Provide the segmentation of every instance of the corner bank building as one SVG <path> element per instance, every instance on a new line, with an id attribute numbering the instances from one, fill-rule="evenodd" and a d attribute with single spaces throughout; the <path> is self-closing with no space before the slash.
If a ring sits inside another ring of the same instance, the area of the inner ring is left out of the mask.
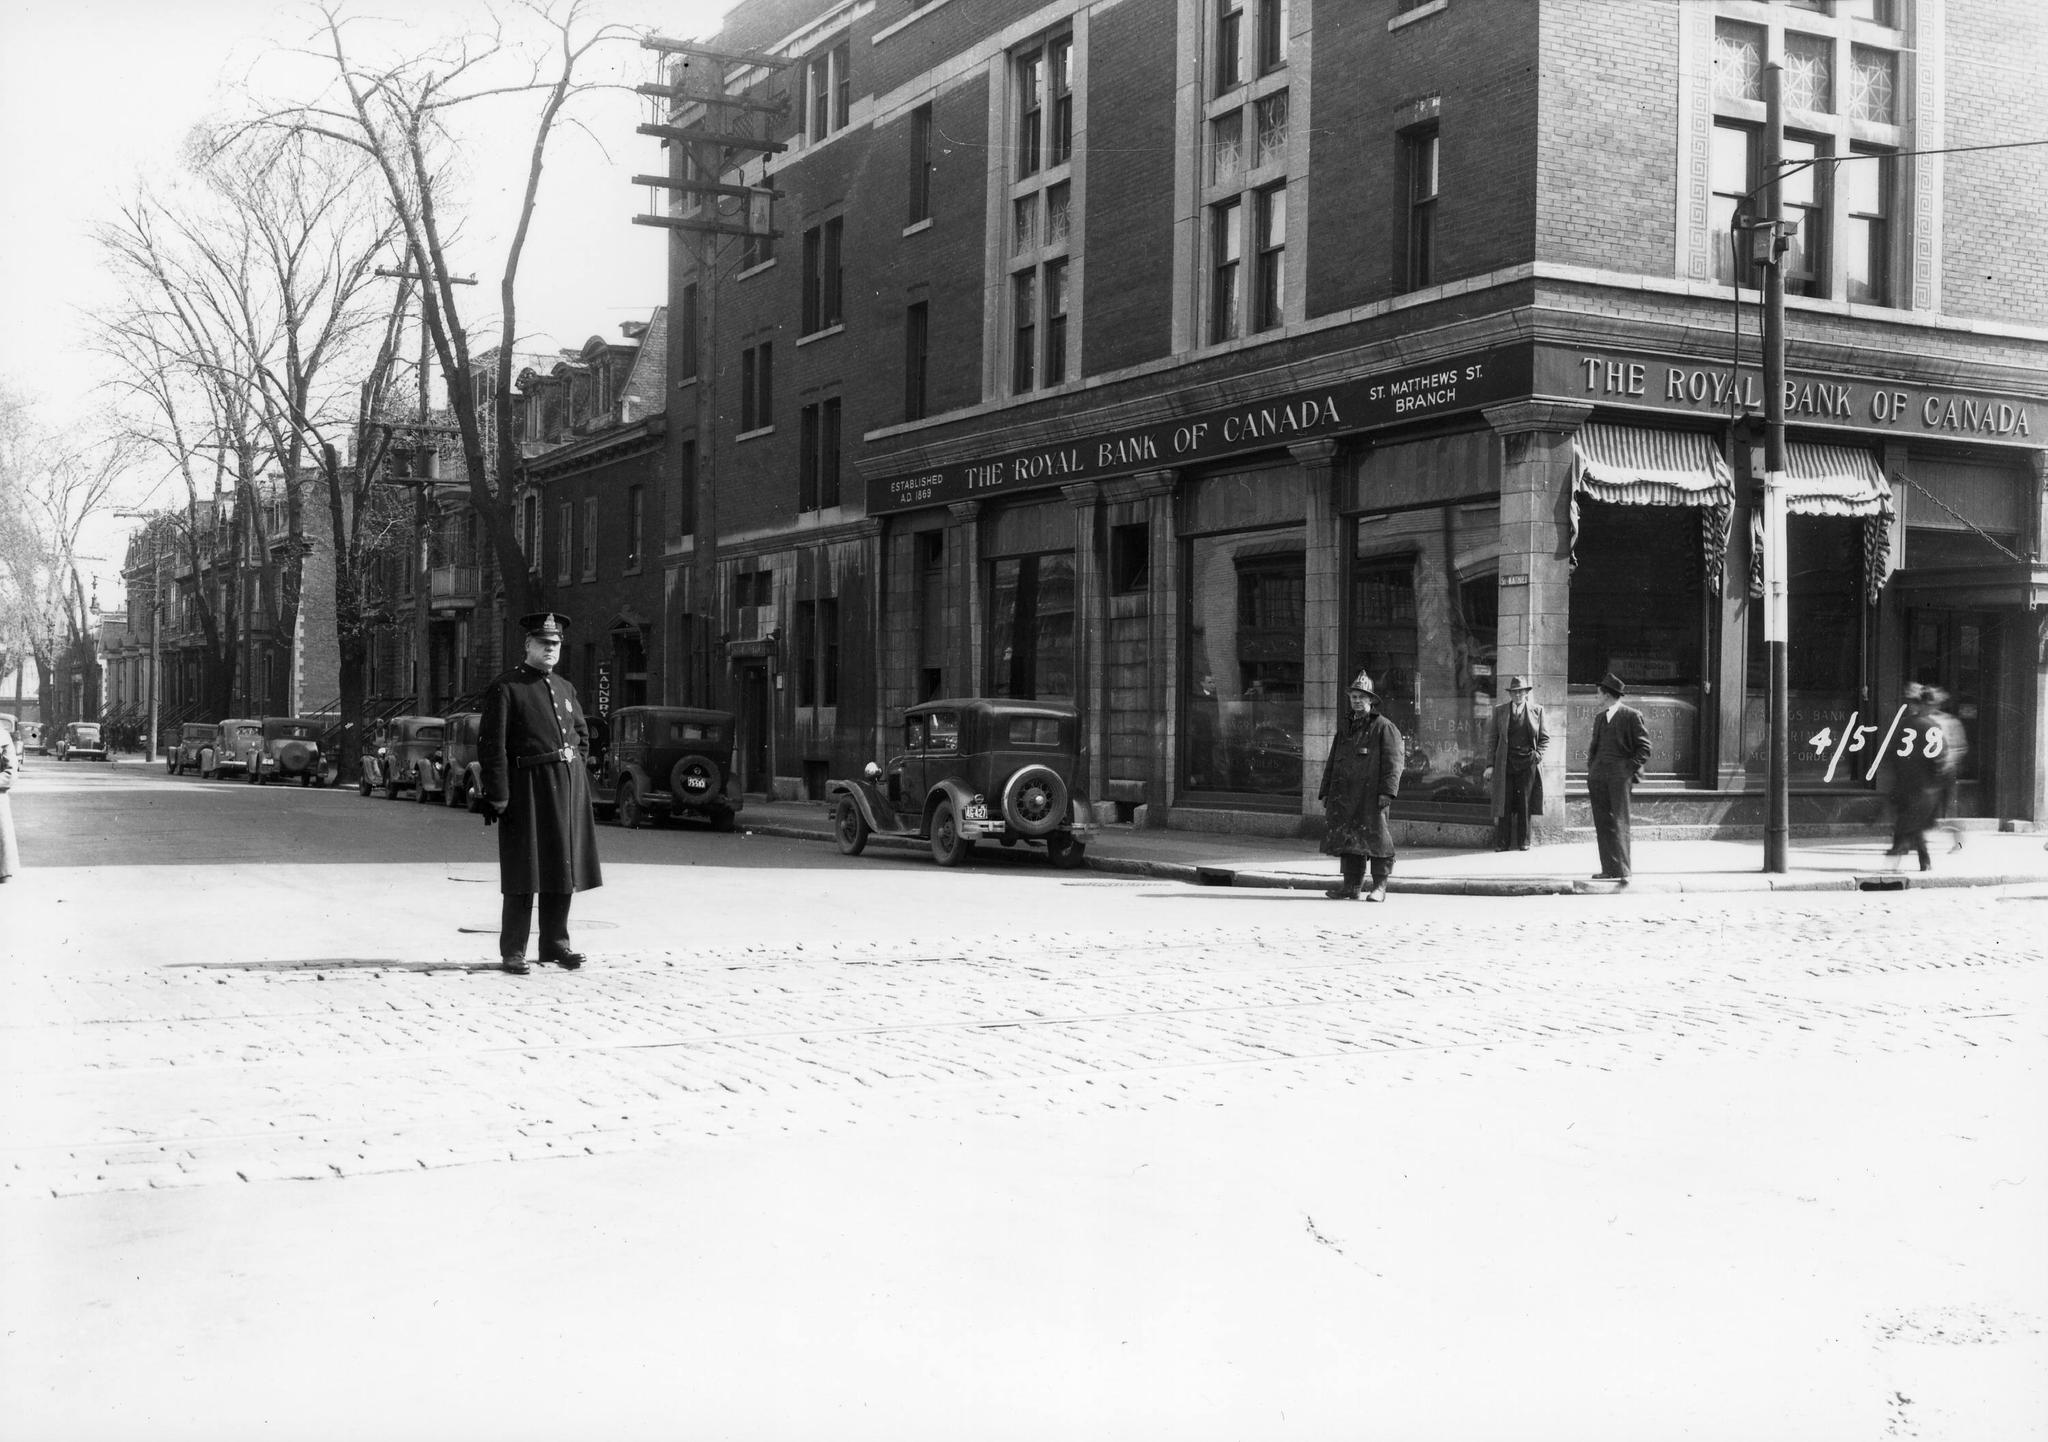
<path id="1" fill-rule="evenodd" d="M 1767 65 L 1783 70 L 1787 289 L 1792 822 L 1802 831 L 1871 826 L 1884 813 L 1878 760 L 1907 680 L 1948 689 L 1970 740 L 1958 805 L 1964 816 L 2046 820 L 2044 458 L 2048 453 L 2048 145 L 2048 88 L 2048 10 L 2033 0 L 977 0 L 741 0 L 712 41 L 721 105 L 659 101 L 663 123 L 774 141 L 775 150 L 668 140 L 669 177 L 772 190 L 773 235 L 747 234 L 749 200 L 676 188 L 666 213 L 719 218 L 736 233 L 673 230 L 664 654 L 665 695 L 738 710 L 749 790 L 803 797 L 893 746 L 901 707 L 942 694 L 1071 699 L 1083 712 L 1091 794 L 1105 818 L 1294 834 L 1319 824 L 1315 790 L 1347 678 L 1366 669 L 1412 748 L 1396 817 L 1409 844 L 1486 834 L 1490 719 L 1511 674 L 1526 674 L 1550 721 L 1541 839 L 1585 823 L 1582 772 L 1596 680 L 1616 671 L 1648 718 L 1655 747 L 1637 823 L 1672 835 L 1761 832 L 1766 748 L 1760 531 L 1760 283 L 1740 221 L 1761 206 Z"/>

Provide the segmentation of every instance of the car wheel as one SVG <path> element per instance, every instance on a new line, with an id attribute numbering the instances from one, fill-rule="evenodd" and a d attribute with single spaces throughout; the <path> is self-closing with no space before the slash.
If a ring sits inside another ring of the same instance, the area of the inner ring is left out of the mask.
<path id="1" fill-rule="evenodd" d="M 442 804 L 446 807 L 451 809 L 460 804 L 462 799 L 457 778 L 452 774 L 442 788 Z"/>
<path id="2" fill-rule="evenodd" d="M 851 796 L 842 796 L 838 802 L 835 814 L 835 837 L 840 851 L 847 856 L 858 856 L 863 852 L 871 834 L 870 829 L 858 805 Z"/>
<path id="3" fill-rule="evenodd" d="M 960 866 L 970 859 L 973 849 L 973 843 L 960 835 L 953 803 L 950 799 L 940 801 L 934 811 L 931 824 L 930 845 L 934 859 L 942 866 Z"/>
<path id="4" fill-rule="evenodd" d="M 1002 795 L 1002 812 L 1010 827 L 1027 837 L 1042 838 L 1057 830 L 1065 819 L 1069 799 L 1066 784 L 1055 770 L 1043 765 L 1031 765 L 1019 769 L 1005 784 Z"/>
<path id="5" fill-rule="evenodd" d="M 615 811 L 618 825 L 627 830 L 639 829 L 647 824 L 648 811 L 638 798 L 637 792 L 632 783 L 628 782 L 619 789 Z"/>
<path id="6" fill-rule="evenodd" d="M 1065 870 L 1079 869 L 1083 864 L 1086 849 L 1085 843 L 1077 842 L 1068 834 L 1056 833 L 1045 838 L 1049 860 L 1054 867 Z"/>

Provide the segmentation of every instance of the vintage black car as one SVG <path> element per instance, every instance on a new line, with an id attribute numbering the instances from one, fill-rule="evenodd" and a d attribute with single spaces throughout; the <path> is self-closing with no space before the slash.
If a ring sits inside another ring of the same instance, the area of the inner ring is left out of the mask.
<path id="1" fill-rule="evenodd" d="M 217 729 L 212 723 L 183 723 L 178 737 L 166 751 L 165 760 L 166 770 L 173 775 L 179 775 L 188 769 L 205 773 L 211 769 L 218 736 Z"/>
<path id="2" fill-rule="evenodd" d="M 859 855 L 872 834 L 927 839 L 934 857 L 943 866 L 967 862 L 977 841 L 1042 844 L 1054 866 L 1077 868 L 1096 829 L 1084 790 L 1079 717 L 1073 706 L 1049 702 L 980 698 L 934 700 L 907 709 L 903 719 L 903 749 L 883 767 L 870 762 L 862 779 L 828 782 L 837 843 L 844 854 Z"/>
<path id="3" fill-rule="evenodd" d="M 695 816 L 708 821 L 714 830 L 731 831 L 744 802 L 734 762 L 736 719 L 732 712 L 659 706 L 633 706 L 614 711 L 605 728 L 609 738 L 593 762 L 592 794 L 594 810 L 631 829 L 653 820 Z"/>
<path id="4" fill-rule="evenodd" d="M 424 778 L 432 757 L 441 751 L 446 731 L 443 717 L 403 715 L 379 720 L 370 729 L 364 745 L 358 784 L 359 793 L 365 797 L 380 786 L 387 799 L 396 799 L 401 790 L 411 789 L 419 801 L 431 799 Z"/>
<path id="5" fill-rule="evenodd" d="M 259 744 L 248 763 L 247 778 L 250 784 L 266 784 L 272 781 L 296 781 L 302 786 L 331 785 L 333 778 L 332 768 L 324 763 L 318 739 L 323 729 L 322 720 L 306 717 L 266 717 L 261 719 Z"/>
<path id="6" fill-rule="evenodd" d="M 467 711 L 450 714 L 445 720 L 442 746 L 421 761 L 418 798 L 422 801 L 438 797 L 448 807 L 466 804 L 471 812 L 480 811 L 481 776 L 477 755 L 477 739 L 481 721 L 481 712 Z"/>
<path id="7" fill-rule="evenodd" d="M 98 723 L 74 721 L 64 724 L 51 748 L 51 753 L 61 761 L 82 760 L 111 760 L 102 739 L 101 727 Z"/>
<path id="8" fill-rule="evenodd" d="M 229 718 L 218 723 L 210 771 L 203 763 L 200 770 L 202 776 L 223 777 L 247 773 L 262 747 L 263 730 L 260 718 Z"/>

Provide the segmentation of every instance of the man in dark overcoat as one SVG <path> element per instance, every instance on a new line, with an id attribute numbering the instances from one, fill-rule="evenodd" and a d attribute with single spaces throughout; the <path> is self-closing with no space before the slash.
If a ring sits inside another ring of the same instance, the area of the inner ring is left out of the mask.
<path id="1" fill-rule="evenodd" d="M 1334 734 L 1318 794 L 1326 809 L 1327 827 L 1321 851 L 1340 857 L 1341 883 L 1325 892 L 1332 899 L 1358 899 L 1369 861 L 1374 885 L 1365 900 L 1383 903 L 1395 857 L 1390 811 L 1398 792 L 1405 761 L 1405 745 L 1399 730 L 1384 715 L 1376 714 L 1377 695 L 1370 676 L 1362 670 L 1347 689 L 1348 710 Z"/>
<path id="2" fill-rule="evenodd" d="M 1631 844 L 1631 793 L 1653 751 L 1643 713 L 1623 703 L 1627 685 L 1611 671 L 1599 683 L 1602 709 L 1595 715 L 1588 754 L 1588 795 L 1596 830 L 1600 869 L 1593 879 L 1627 882 L 1632 869 Z"/>
<path id="3" fill-rule="evenodd" d="M 1491 742 L 1491 800 L 1498 851 L 1530 848 L 1531 816 L 1544 813 L 1540 765 L 1549 741 L 1543 708 L 1530 700 L 1531 683 L 1521 675 L 1508 678 L 1509 701 L 1494 709 Z"/>
<path id="4" fill-rule="evenodd" d="M 539 960 L 573 970 L 583 965 L 586 957 L 570 948 L 567 924 L 572 894 L 602 885 L 586 767 L 590 732 L 574 686 L 556 673 L 567 618 L 557 613 L 536 613 L 520 618 L 526 646 L 523 663 L 494 680 L 485 695 L 477 745 L 485 823 L 498 825 L 500 877 L 503 902 L 499 951 L 502 970 L 523 975 L 531 970 L 525 955 L 536 895 L 540 906 Z"/>
<path id="5" fill-rule="evenodd" d="M 1910 682 L 1905 689 L 1902 709 L 1888 753 L 1890 791 L 1894 814 L 1894 834 L 1887 855 L 1900 860 L 1910 852 L 1917 856 L 1921 871 L 1932 869 L 1925 833 L 1937 823 L 1948 788 L 1942 765 L 1946 739 L 1941 719 L 1925 688 Z"/>

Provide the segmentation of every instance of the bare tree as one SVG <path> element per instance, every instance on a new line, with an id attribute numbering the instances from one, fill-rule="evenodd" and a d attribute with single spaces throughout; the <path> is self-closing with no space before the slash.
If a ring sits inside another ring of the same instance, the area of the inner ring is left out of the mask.
<path id="1" fill-rule="evenodd" d="M 174 201 L 144 190 L 98 238 L 129 293 L 127 307 L 99 321 L 102 348 L 120 362 L 122 383 L 144 419 L 139 432 L 185 482 L 184 550 L 195 580 L 212 573 L 217 586 L 198 585 L 195 600 L 206 642 L 205 701 L 215 715 L 233 706 L 237 619 L 245 575 L 279 636 L 293 635 L 303 597 L 303 565 L 309 550 L 306 485 L 319 476 L 332 488 L 334 467 L 310 464 L 327 435 L 343 436 L 355 425 L 354 387 L 332 379 L 361 363 L 380 334 L 372 294 L 375 262 L 395 234 L 361 155 L 307 134 L 270 132 L 225 145 L 210 137 L 188 148 L 190 188 Z M 212 499 L 205 499 L 201 473 L 212 464 Z M 338 572 L 349 568 L 336 532 Z"/>
<path id="2" fill-rule="evenodd" d="M 355 147 L 374 163 L 401 235 L 410 273 L 421 280 L 421 310 L 447 390 L 449 408 L 462 450 L 470 502 L 490 538 L 511 616 L 535 609 L 538 602 L 516 524 L 519 455 L 512 382 L 517 325 L 517 290 L 521 258 L 538 200 L 549 142 L 577 95 L 602 86 L 582 74 L 594 48 L 633 37 L 624 27 L 592 23 L 584 0 L 528 0 L 510 7 L 546 37 L 545 54 L 508 37 L 501 22 L 490 35 L 395 59 L 367 61 L 352 48 L 348 24 L 339 5 L 322 5 L 321 58 L 332 67 L 333 86 L 325 96 L 268 110 L 247 127 L 319 135 Z M 509 97 L 531 100 L 529 159 L 498 281 L 499 313 L 494 375 L 481 388 L 448 254 L 457 239 L 449 221 L 462 199 L 451 160 L 456 148 L 449 125 L 456 111 Z"/>
<path id="3" fill-rule="evenodd" d="M 55 433 L 38 424 L 27 398 L 10 388 L 0 387 L 0 653 L 34 658 L 44 722 L 60 719 L 55 706 L 55 674 L 60 656 L 75 646 L 96 647 L 88 597 L 78 569 L 80 535 L 95 516 L 109 509 L 115 489 L 132 457 L 130 445 L 119 435 Z"/>

